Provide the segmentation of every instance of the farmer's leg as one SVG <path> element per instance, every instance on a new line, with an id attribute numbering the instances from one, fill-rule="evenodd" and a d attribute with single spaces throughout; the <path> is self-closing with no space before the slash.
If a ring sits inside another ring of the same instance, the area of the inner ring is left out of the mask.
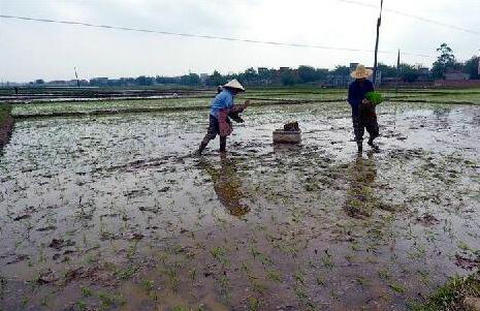
<path id="1" fill-rule="evenodd" d="M 197 152 L 199 155 L 204 150 L 210 141 L 214 139 L 219 132 L 219 128 L 218 121 L 216 118 L 211 115 L 210 114 L 209 122 L 209 126 L 207 132 L 202 141 Z"/>
<path id="2" fill-rule="evenodd" d="M 357 143 L 358 151 L 358 152 L 362 152 L 363 146 L 364 125 L 359 117 L 360 116 L 353 116 L 352 118 L 354 131 L 355 139 Z"/>
<path id="3" fill-rule="evenodd" d="M 355 139 L 358 142 L 363 142 L 364 128 L 364 121 L 363 123 L 359 116 L 353 116 L 352 118 L 354 131 Z"/>
<path id="4" fill-rule="evenodd" d="M 227 137 L 225 136 L 220 136 L 220 152 L 225 152 L 226 150 L 226 143 Z"/>
<path id="5" fill-rule="evenodd" d="M 220 136 L 220 134 L 219 133 L 220 143 L 220 152 L 222 152 L 222 153 L 226 151 L 226 144 L 227 136 Z M 226 120 L 226 121 L 230 127 L 230 128 L 232 127 L 232 123 L 229 117 L 227 115 Z"/>
<path id="6" fill-rule="evenodd" d="M 370 146 L 374 146 L 373 141 L 373 140 L 379 136 L 379 127 L 378 123 L 376 119 L 372 120 L 370 120 L 370 121 L 366 123 L 366 127 L 367 131 L 369 134 L 370 135 L 368 143 Z"/>

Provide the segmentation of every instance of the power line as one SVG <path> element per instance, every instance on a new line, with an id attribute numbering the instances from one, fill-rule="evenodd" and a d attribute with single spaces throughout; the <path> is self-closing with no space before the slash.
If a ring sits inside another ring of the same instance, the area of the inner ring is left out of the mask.
<path id="1" fill-rule="evenodd" d="M 446 23 L 416 15 L 408 13 L 393 9 L 384 8 L 384 11 L 390 12 L 399 15 L 419 20 L 428 23 L 456 30 L 480 36 L 480 31 L 473 30 Z M 369 4 L 354 0 L 335 0 L 335 1 L 347 3 L 366 7 L 378 9 L 378 6 L 373 4 Z"/>
<path id="2" fill-rule="evenodd" d="M 76 21 L 59 20 L 10 15 L 0 15 L 0 18 L 21 20 L 26 21 L 31 21 L 47 23 L 63 24 L 88 27 L 127 31 L 147 33 L 193 38 L 210 39 L 229 41 L 234 41 L 247 43 L 260 44 L 289 47 L 310 48 L 339 51 L 360 52 L 370 53 L 374 50 L 341 47 L 336 47 L 320 45 L 313 45 L 297 43 L 289 43 L 273 41 L 265 41 L 231 37 L 207 35 L 174 32 L 170 32 L 155 30 L 105 25 L 93 24 L 84 22 Z M 407 55 L 429 58 L 433 58 L 433 56 L 424 54 L 412 53 L 403 53 Z M 397 54 L 393 51 L 378 51 L 383 54 Z"/>

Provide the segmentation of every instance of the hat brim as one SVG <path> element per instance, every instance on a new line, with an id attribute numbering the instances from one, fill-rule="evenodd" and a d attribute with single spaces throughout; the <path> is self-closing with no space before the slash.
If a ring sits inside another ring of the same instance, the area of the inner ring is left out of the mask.
<path id="1" fill-rule="evenodd" d="M 358 79 L 367 78 L 369 77 L 373 74 L 373 70 L 370 69 L 366 69 L 366 71 L 362 73 L 360 73 L 356 71 L 354 71 L 350 74 L 352 78 Z"/>
<path id="2" fill-rule="evenodd" d="M 223 88 L 226 88 L 234 90 L 241 92 L 244 92 L 245 90 L 245 89 L 237 87 L 229 86 L 224 85 Z"/>

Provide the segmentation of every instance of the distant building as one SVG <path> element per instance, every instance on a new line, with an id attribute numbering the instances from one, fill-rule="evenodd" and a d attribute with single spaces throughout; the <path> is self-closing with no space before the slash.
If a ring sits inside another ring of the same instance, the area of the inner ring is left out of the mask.
<path id="1" fill-rule="evenodd" d="M 264 67 L 259 67 L 257 68 L 258 74 L 263 74 L 268 72 L 269 71 L 268 68 Z"/>
<path id="2" fill-rule="evenodd" d="M 445 73 L 445 80 L 454 81 L 464 80 L 468 80 L 470 79 L 470 75 L 457 70 L 452 70 Z"/>

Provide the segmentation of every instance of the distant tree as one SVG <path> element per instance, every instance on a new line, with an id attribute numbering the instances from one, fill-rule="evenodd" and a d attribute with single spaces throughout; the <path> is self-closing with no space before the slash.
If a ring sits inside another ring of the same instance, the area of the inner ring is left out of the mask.
<path id="1" fill-rule="evenodd" d="M 346 66 L 341 66 L 339 65 L 335 67 L 335 68 L 332 72 L 332 74 L 342 76 L 346 76 L 350 74 L 350 68 Z"/>
<path id="2" fill-rule="evenodd" d="M 227 81 L 228 80 L 217 71 L 215 70 L 213 74 L 208 77 L 206 83 L 208 84 L 206 85 L 213 86 L 222 85 L 226 83 Z"/>
<path id="3" fill-rule="evenodd" d="M 122 80 L 120 79 L 110 79 L 107 81 L 107 85 L 110 86 L 122 86 Z"/>
<path id="4" fill-rule="evenodd" d="M 480 79 L 479 70 L 480 66 L 479 68 L 480 57 L 479 56 L 475 56 L 470 59 L 471 60 L 466 61 L 464 65 L 463 72 L 469 74 L 471 79 Z"/>
<path id="5" fill-rule="evenodd" d="M 399 74 L 401 79 L 406 82 L 415 82 L 418 78 L 420 76 L 420 72 L 419 71 L 415 66 L 407 64 L 400 64 L 399 70 Z"/>
<path id="6" fill-rule="evenodd" d="M 176 77 L 165 77 L 159 76 L 157 75 L 155 79 L 156 83 L 161 84 L 176 84 L 180 83 L 180 79 Z"/>
<path id="7" fill-rule="evenodd" d="M 122 86 L 135 85 L 135 79 L 130 77 L 126 78 L 122 78 L 120 79 L 121 83 Z"/>
<path id="8" fill-rule="evenodd" d="M 381 72 L 382 76 L 382 77 L 386 78 L 387 77 L 396 77 L 398 73 L 397 72 L 397 68 L 393 66 L 390 66 L 385 64 L 379 63 L 377 69 L 377 70 Z"/>
<path id="9" fill-rule="evenodd" d="M 318 81 L 324 81 L 326 80 L 329 73 L 329 71 L 328 69 L 324 69 L 318 68 L 320 69 L 316 69 L 316 76 Z"/>
<path id="10" fill-rule="evenodd" d="M 316 69 L 310 66 L 299 66 L 298 71 L 298 77 L 299 75 L 300 82 L 307 82 L 305 83 L 316 81 L 317 79 L 317 74 Z"/>
<path id="11" fill-rule="evenodd" d="M 281 81 L 283 85 L 287 86 L 291 86 L 299 82 L 299 80 L 298 78 L 292 70 L 286 70 L 281 73 Z"/>
<path id="12" fill-rule="evenodd" d="M 258 75 L 256 70 L 252 67 L 245 70 L 244 75 L 246 80 L 248 80 L 252 81 L 257 79 Z"/>
<path id="13" fill-rule="evenodd" d="M 36 79 L 34 83 L 38 85 L 42 85 L 45 84 L 44 80 L 42 79 Z"/>
<path id="14" fill-rule="evenodd" d="M 258 82 L 257 80 L 258 85 L 265 85 L 273 83 L 273 80 L 276 74 L 276 70 L 272 69 L 263 69 L 258 72 Z"/>
<path id="15" fill-rule="evenodd" d="M 229 75 L 226 77 L 228 81 L 229 80 L 233 79 L 237 79 L 242 83 L 248 85 L 255 85 L 259 83 L 260 78 L 256 70 L 252 67 L 247 69 L 244 72 L 237 75 Z"/>
<path id="16" fill-rule="evenodd" d="M 184 85 L 192 86 L 201 84 L 201 80 L 198 74 L 192 73 L 188 74 L 190 75 L 185 75 L 180 77 L 180 83 Z"/>
<path id="17" fill-rule="evenodd" d="M 144 86 L 152 85 L 154 82 L 154 78 L 152 77 L 140 76 L 136 78 L 135 81 L 137 85 Z"/>
<path id="18" fill-rule="evenodd" d="M 432 71 L 434 78 L 440 79 L 444 78 L 446 71 L 453 69 L 458 66 L 452 49 L 445 43 L 442 43 L 440 47 L 436 51 L 440 54 L 437 59 L 433 64 Z"/>

